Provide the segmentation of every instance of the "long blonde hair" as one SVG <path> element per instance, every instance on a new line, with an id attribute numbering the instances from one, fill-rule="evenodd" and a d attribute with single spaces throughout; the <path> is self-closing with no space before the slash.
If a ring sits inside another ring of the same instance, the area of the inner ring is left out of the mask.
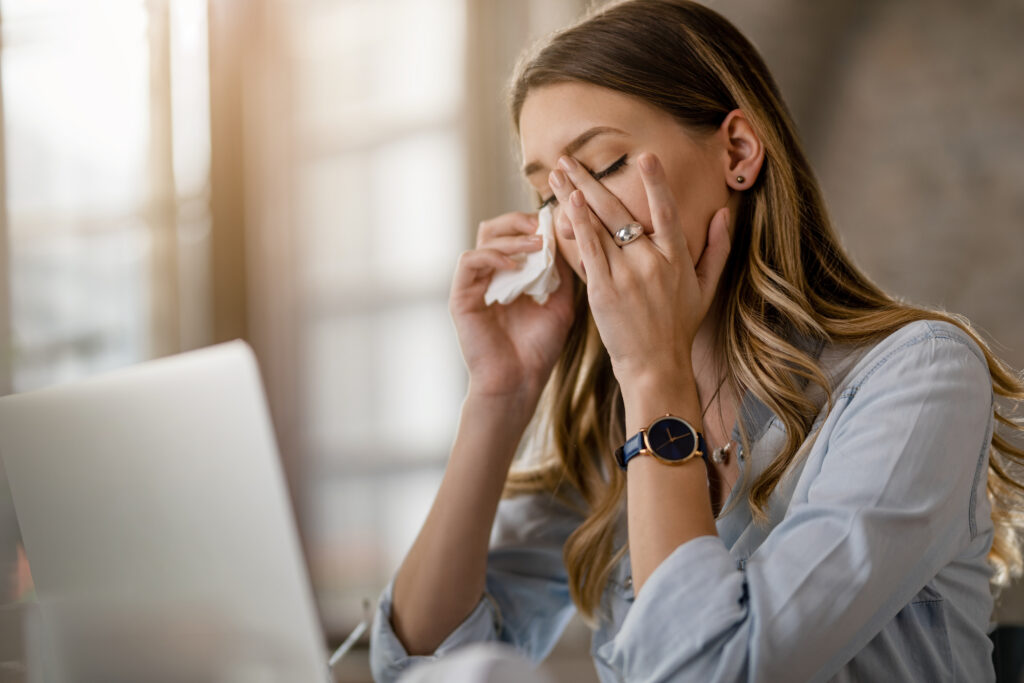
<path id="1" fill-rule="evenodd" d="M 725 352 L 727 380 L 739 391 L 749 390 L 780 418 L 787 441 L 768 467 L 752 482 L 747 499 L 756 520 L 764 520 L 767 501 L 796 456 L 821 408 L 806 392 L 812 384 L 821 388 L 831 409 L 830 383 L 813 354 L 790 342 L 794 335 L 830 343 L 871 344 L 916 320 L 944 320 L 963 330 L 983 350 L 998 400 L 995 415 L 998 428 L 1024 432 L 1024 424 L 1009 416 L 1024 399 L 1024 381 L 997 357 L 965 318 L 942 311 L 910 305 L 885 294 L 850 261 L 833 230 L 816 180 L 800 144 L 793 121 L 764 62 L 749 41 L 726 19 L 704 6 L 683 0 L 628 0 L 597 9 L 576 24 L 557 33 L 520 58 L 508 94 L 516 134 L 523 102 L 531 88 L 576 80 L 638 97 L 670 113 L 695 133 L 714 132 L 732 109 L 742 109 L 765 147 L 765 161 L 754 186 L 742 195 L 730 257 L 719 286 L 717 344 Z M 613 449 L 624 441 L 624 410 L 618 385 L 589 310 L 584 283 L 574 278 L 575 321 L 537 409 L 540 461 L 512 468 L 503 495 L 548 491 L 569 502 L 582 497 L 585 519 L 563 546 L 571 597 L 585 620 L 593 626 L 608 577 L 626 549 L 613 547 L 625 495 L 625 474 L 609 463 Z M 997 429 L 990 446 L 987 485 L 996 533 L 989 557 L 997 586 L 1022 572 L 1018 533 L 1024 526 L 1024 486 L 1018 479 L 1024 453 Z"/>

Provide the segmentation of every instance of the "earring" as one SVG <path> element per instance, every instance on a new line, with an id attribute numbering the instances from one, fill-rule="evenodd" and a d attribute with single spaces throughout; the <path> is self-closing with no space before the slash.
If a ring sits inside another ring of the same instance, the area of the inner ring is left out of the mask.
<path id="1" fill-rule="evenodd" d="M 745 182 L 745 180 L 744 176 L 737 176 L 736 179 L 737 183 L 739 183 L 741 184 Z"/>

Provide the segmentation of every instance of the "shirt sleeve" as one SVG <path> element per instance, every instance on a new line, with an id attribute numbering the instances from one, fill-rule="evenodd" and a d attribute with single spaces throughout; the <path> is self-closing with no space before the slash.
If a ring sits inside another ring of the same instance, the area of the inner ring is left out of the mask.
<path id="1" fill-rule="evenodd" d="M 945 566 L 974 539 L 973 510 L 976 495 L 984 495 L 984 464 L 993 425 L 991 379 L 975 345 L 964 337 L 932 330 L 898 344 L 858 376 L 837 401 L 838 418 L 824 423 L 825 455 L 809 463 L 802 477 L 812 477 L 806 492 L 749 558 L 738 566 L 718 536 L 699 537 L 679 546 L 653 571 L 613 639 L 599 648 L 595 655 L 627 681 L 824 681 L 832 677 L 890 621 Z"/>
<path id="2" fill-rule="evenodd" d="M 392 681 L 416 662 L 433 660 L 463 645 L 474 642 L 501 641 L 512 645 L 535 662 L 541 661 L 554 647 L 575 609 L 569 596 L 567 576 L 562 556 L 564 542 L 583 518 L 548 494 L 537 493 L 503 499 L 499 503 L 488 556 L 484 594 L 474 609 L 431 655 L 410 656 L 395 634 L 390 622 L 394 576 L 380 596 L 371 629 L 370 662 L 374 680 L 379 682 Z"/>

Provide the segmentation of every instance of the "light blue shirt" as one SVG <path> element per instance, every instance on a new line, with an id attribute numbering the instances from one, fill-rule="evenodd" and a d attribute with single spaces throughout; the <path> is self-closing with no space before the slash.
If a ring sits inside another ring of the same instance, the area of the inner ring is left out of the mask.
<path id="1" fill-rule="evenodd" d="M 992 681 L 991 644 L 987 636 L 992 605 L 986 556 L 994 535 L 986 489 L 988 448 L 993 430 L 993 393 L 982 351 L 957 328 L 941 321 L 912 322 L 871 348 L 817 347 L 816 354 L 834 381 L 834 409 L 814 422 L 821 432 L 803 444 L 806 453 L 769 498 L 768 524 L 753 524 L 745 499 L 748 485 L 781 449 L 785 434 L 777 418 L 748 392 L 740 413 L 751 440 L 751 452 L 741 461 L 743 473 L 717 522 L 718 536 L 698 537 L 677 547 L 651 574 L 638 598 L 632 593 L 628 553 L 616 567 L 602 597 L 603 621 L 593 634 L 591 651 L 602 682 L 723 681 Z M 505 640 L 537 662 L 550 652 L 573 613 L 562 556 L 563 543 L 582 518 L 544 493 L 500 501 L 488 562 L 485 596 L 430 657 L 408 656 L 389 625 L 393 579 L 380 598 L 371 633 L 371 666 L 376 681 L 391 681 L 414 662 L 432 659 L 472 641 Z M 624 518 L 618 540 L 625 542 Z"/>

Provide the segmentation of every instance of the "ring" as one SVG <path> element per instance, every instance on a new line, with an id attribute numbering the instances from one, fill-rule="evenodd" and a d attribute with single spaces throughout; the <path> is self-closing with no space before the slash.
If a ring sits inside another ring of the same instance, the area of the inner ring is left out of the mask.
<path id="1" fill-rule="evenodd" d="M 617 229 L 613 234 L 613 239 L 618 246 L 621 247 L 638 239 L 644 234 L 644 229 L 642 225 L 636 222 L 632 222 Z"/>

